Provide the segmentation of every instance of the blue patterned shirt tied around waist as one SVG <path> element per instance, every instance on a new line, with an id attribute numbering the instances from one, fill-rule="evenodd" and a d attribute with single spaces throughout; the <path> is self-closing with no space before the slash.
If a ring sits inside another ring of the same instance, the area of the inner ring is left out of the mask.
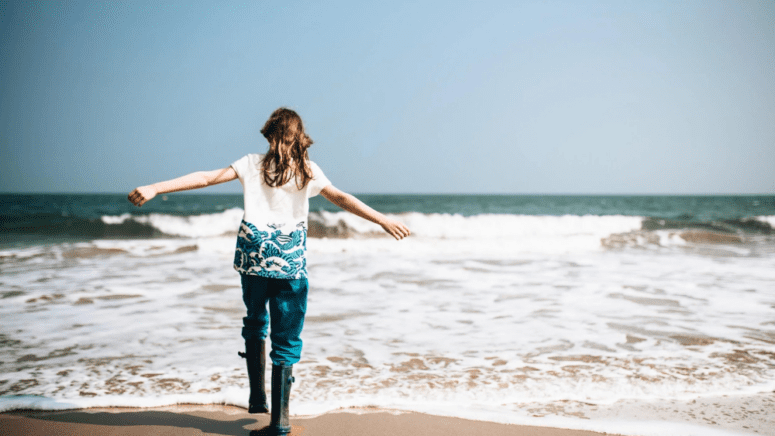
<path id="1" fill-rule="evenodd" d="M 260 230 L 253 224 L 243 220 L 240 226 L 235 253 L 234 267 L 239 273 L 281 279 L 297 279 L 307 277 L 306 264 L 306 244 L 307 230 L 305 222 L 298 222 L 295 227 L 267 224 L 264 231 Z"/>

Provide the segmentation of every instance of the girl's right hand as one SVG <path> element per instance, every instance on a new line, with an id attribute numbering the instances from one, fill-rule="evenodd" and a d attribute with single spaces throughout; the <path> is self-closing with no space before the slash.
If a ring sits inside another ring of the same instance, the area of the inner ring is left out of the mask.
<path id="1" fill-rule="evenodd" d="M 158 191 L 152 186 L 143 186 L 137 188 L 131 192 L 128 196 L 129 201 L 135 205 L 139 207 L 156 196 Z"/>
<path id="2" fill-rule="evenodd" d="M 387 218 L 380 224 L 385 231 L 398 240 L 400 240 L 410 235 L 410 231 L 404 224 L 399 221 L 394 220 Z"/>

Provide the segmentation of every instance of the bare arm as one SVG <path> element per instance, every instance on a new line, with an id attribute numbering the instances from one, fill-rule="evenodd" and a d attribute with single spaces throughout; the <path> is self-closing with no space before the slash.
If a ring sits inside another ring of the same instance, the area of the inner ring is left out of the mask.
<path id="1" fill-rule="evenodd" d="M 197 189 L 222 183 L 236 179 L 237 175 L 235 171 L 231 166 L 223 169 L 196 172 L 174 179 L 136 188 L 128 196 L 129 201 L 139 207 L 159 194 L 188 190 Z"/>
<path id="2" fill-rule="evenodd" d="M 398 240 L 410 235 L 410 231 L 403 223 L 389 218 L 373 209 L 362 202 L 355 197 L 338 189 L 332 185 L 328 185 L 320 192 L 327 200 L 343 209 L 356 215 L 380 225 L 388 233 Z"/>

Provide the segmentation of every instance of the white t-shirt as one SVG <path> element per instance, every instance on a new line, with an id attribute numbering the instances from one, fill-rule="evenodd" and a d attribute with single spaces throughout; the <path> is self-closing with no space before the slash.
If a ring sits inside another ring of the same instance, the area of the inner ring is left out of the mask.
<path id="1" fill-rule="evenodd" d="M 261 161 L 265 155 L 249 154 L 231 164 L 243 185 L 244 195 L 244 214 L 238 236 L 235 254 L 234 268 L 240 273 L 282 279 L 298 279 L 306 276 L 306 243 L 309 206 L 308 199 L 319 194 L 322 189 L 331 184 L 322 171 L 314 162 L 308 161 L 313 177 L 303 189 L 298 189 L 294 178 L 281 187 L 271 187 L 266 184 L 261 173 Z"/>

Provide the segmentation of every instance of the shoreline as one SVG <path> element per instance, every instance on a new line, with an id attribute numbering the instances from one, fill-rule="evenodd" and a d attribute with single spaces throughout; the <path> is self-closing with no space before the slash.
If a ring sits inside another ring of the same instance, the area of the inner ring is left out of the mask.
<path id="1" fill-rule="evenodd" d="M 176 405 L 150 408 L 95 408 L 58 411 L 20 410 L 0 413 L 0 434 L 8 436 L 54 434 L 88 434 L 97 436 L 118 435 L 136 436 L 147 435 L 242 435 L 256 436 L 269 434 L 261 430 L 269 424 L 270 414 L 250 414 L 242 407 L 219 405 Z M 466 436 L 474 434 L 486 434 L 490 436 L 600 436 L 614 434 L 589 431 L 499 423 L 433 415 L 423 413 L 373 408 L 352 408 L 339 410 L 315 416 L 291 418 L 293 436 L 353 436 L 357 435 L 384 436 L 400 434 L 421 434 L 427 436 Z"/>
<path id="2" fill-rule="evenodd" d="M 552 405 L 526 404 L 507 415 L 487 413 L 472 403 L 453 413 L 428 405 L 421 407 L 382 406 L 372 405 L 334 408 L 311 414 L 292 414 L 291 423 L 299 428 L 295 435 L 385 435 L 421 432 L 433 436 L 450 436 L 474 434 L 560 436 L 727 436 L 751 434 L 775 434 L 775 391 L 760 394 L 721 396 L 688 400 L 666 399 L 655 401 L 618 401 L 609 405 L 562 402 Z M 199 435 L 204 434 L 257 436 L 265 433 L 256 431 L 269 424 L 270 414 L 248 414 L 244 406 L 233 403 L 181 403 L 153 406 L 76 406 L 51 409 L 40 404 L 0 411 L 0 435 L 66 434 L 127 435 L 154 434 Z M 150 431 L 136 432 L 139 425 L 154 427 Z"/>

